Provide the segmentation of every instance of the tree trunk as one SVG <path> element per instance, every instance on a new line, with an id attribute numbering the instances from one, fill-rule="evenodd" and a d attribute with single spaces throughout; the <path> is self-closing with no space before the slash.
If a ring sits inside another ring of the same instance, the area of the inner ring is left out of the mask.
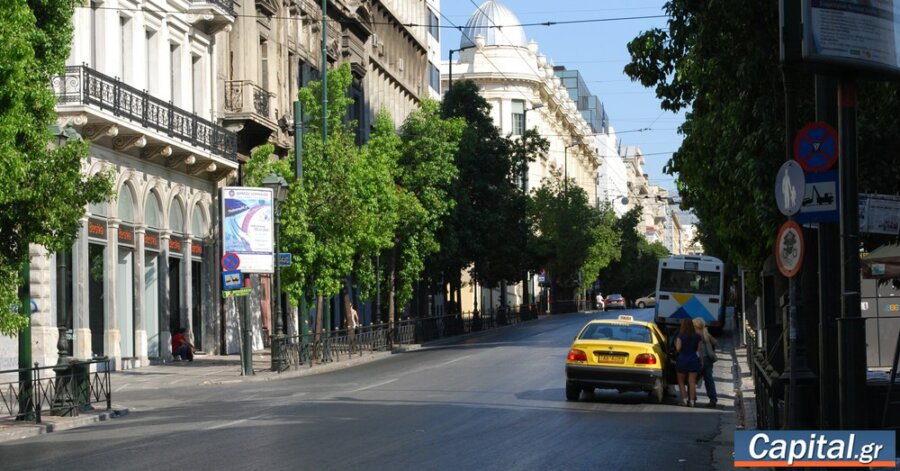
<path id="1" fill-rule="evenodd" d="M 323 296 L 319 293 L 316 298 L 316 319 L 314 329 L 315 327 L 315 341 L 318 342 L 320 341 L 320 335 L 322 331 L 323 322 L 324 300 Z"/>
<path id="2" fill-rule="evenodd" d="M 391 249 L 389 272 L 389 276 L 388 280 L 389 284 L 388 305 L 388 329 L 391 334 L 390 341 L 393 342 L 393 336 L 395 316 L 396 275 L 396 267 L 397 247 Z"/>

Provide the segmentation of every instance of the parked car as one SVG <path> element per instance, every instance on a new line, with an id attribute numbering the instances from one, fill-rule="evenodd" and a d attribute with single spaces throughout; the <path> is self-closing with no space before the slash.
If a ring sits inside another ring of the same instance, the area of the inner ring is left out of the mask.
<path id="1" fill-rule="evenodd" d="M 605 300 L 605 309 L 626 309 L 626 301 L 624 297 L 620 294 L 610 294 Z"/>
<path id="2" fill-rule="evenodd" d="M 614 389 L 621 391 L 646 391 L 652 403 L 661 403 L 667 386 L 667 352 L 665 336 L 654 323 L 635 321 L 632 316 L 622 315 L 616 320 L 593 320 L 586 324 L 579 333 L 570 347 L 565 367 L 566 377 L 565 392 L 567 401 L 578 401 L 582 392 L 592 394 L 595 388 Z"/>
<path id="3" fill-rule="evenodd" d="M 656 303 L 655 292 L 647 295 L 643 297 L 637 299 L 635 304 L 638 308 L 653 307 L 657 304 Z"/>

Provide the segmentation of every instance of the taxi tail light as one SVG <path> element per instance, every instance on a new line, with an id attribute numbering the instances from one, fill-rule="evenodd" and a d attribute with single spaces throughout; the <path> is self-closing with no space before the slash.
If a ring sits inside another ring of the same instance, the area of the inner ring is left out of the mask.
<path id="1" fill-rule="evenodd" d="M 587 356 L 585 352 L 581 350 L 577 349 L 571 349 L 568 355 L 568 361 L 578 361 L 587 362 Z"/>
<path id="2" fill-rule="evenodd" d="M 638 355 L 635 359 L 635 364 L 642 364 L 653 365 L 657 364 L 657 360 L 654 354 L 643 353 Z"/>

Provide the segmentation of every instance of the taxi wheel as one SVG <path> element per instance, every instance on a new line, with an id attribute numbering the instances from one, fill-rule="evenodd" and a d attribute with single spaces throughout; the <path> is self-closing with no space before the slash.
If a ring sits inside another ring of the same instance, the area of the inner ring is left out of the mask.
<path id="1" fill-rule="evenodd" d="M 657 404 L 661 404 L 663 401 L 665 393 L 665 388 L 662 379 L 657 379 L 654 385 L 654 387 L 649 393 L 649 398 L 652 403 Z"/>
<path id="2" fill-rule="evenodd" d="M 637 307 L 642 309 L 645 308 L 645 303 L 643 302 L 639 302 Z"/>
<path id="3" fill-rule="evenodd" d="M 569 401 L 576 401 L 579 399 L 582 389 L 582 388 L 570 382 L 566 382 L 566 399 Z"/>

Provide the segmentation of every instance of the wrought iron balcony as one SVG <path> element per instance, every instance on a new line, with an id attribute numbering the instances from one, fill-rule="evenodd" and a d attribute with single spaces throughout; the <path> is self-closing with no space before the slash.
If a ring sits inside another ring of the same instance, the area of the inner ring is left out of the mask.
<path id="1" fill-rule="evenodd" d="M 263 118 L 272 123 L 276 122 L 271 113 L 271 107 L 270 105 L 273 94 L 252 83 L 254 82 L 243 80 L 225 81 L 225 109 L 226 113 L 253 113 Z"/>
<path id="2" fill-rule="evenodd" d="M 192 4 L 197 5 L 202 5 L 209 4 L 217 6 L 233 17 L 236 16 L 236 12 L 234 9 L 234 0 L 192 0 Z"/>
<path id="3" fill-rule="evenodd" d="M 60 104 L 81 104 L 95 106 L 116 116 L 139 124 L 145 128 L 152 129 L 232 161 L 237 161 L 237 138 L 234 133 L 212 122 L 155 97 L 86 66 L 70 66 L 65 69 L 65 74 L 54 78 L 52 85 Z"/>

